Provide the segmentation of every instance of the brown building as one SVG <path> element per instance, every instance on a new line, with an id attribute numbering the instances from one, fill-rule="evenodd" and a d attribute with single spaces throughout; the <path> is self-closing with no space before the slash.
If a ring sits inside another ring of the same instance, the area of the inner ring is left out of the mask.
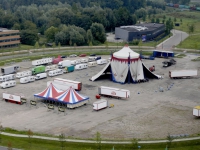
<path id="1" fill-rule="evenodd" d="M 0 28 L 0 49 L 2 48 L 6 48 L 19 46 L 20 42 L 20 39 L 19 30 L 9 30 L 5 28 Z"/>

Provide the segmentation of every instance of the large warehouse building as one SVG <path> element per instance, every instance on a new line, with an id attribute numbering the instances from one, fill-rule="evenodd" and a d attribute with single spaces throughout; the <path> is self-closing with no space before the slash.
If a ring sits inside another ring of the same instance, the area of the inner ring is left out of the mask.
<path id="1" fill-rule="evenodd" d="M 165 26 L 164 24 L 156 23 L 144 23 L 142 24 L 132 25 L 128 26 L 124 26 L 116 27 L 115 30 L 115 37 L 116 39 L 120 39 L 127 42 L 133 41 L 135 39 L 142 39 L 140 40 L 145 41 L 152 40 L 161 34 L 165 32 Z"/>
<path id="2" fill-rule="evenodd" d="M 0 28 L 0 49 L 2 48 L 6 48 L 18 46 L 20 43 L 20 39 L 19 30 L 9 30 L 5 28 Z"/>

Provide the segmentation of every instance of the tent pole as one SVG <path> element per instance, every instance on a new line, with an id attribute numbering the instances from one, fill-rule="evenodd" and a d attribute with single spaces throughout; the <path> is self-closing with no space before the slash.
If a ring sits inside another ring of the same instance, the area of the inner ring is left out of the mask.
<path id="1" fill-rule="evenodd" d="M 128 62 L 128 84 L 130 84 L 130 53 L 129 51 Z"/>

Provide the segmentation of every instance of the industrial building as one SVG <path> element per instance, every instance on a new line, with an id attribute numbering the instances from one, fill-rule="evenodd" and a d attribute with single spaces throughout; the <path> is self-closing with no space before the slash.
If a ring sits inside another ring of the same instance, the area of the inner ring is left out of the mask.
<path id="1" fill-rule="evenodd" d="M 20 43 L 20 35 L 19 30 L 9 30 L 5 28 L 0 28 L 0 49 L 4 48 L 15 47 L 19 45 Z"/>
<path id="2" fill-rule="evenodd" d="M 115 30 L 115 37 L 116 39 L 120 39 L 127 42 L 134 41 L 132 40 L 136 39 L 144 41 L 154 40 L 155 38 L 165 32 L 165 26 L 164 24 L 156 23 L 141 23 L 143 24 L 138 24 L 134 25 L 124 26 L 116 27 Z"/>

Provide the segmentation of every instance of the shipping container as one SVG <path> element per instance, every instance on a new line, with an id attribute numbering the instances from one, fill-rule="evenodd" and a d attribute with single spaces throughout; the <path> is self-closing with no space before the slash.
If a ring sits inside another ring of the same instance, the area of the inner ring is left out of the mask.
<path id="1" fill-rule="evenodd" d="M 82 82 L 70 80 L 59 78 L 54 78 L 53 81 L 57 83 L 64 84 L 65 84 L 65 85 L 70 87 L 70 86 L 74 89 L 80 91 L 82 88 Z"/>
<path id="2" fill-rule="evenodd" d="M 72 66 L 65 67 L 65 69 L 67 73 L 72 72 L 76 69 L 75 68 L 72 64 Z"/>
<path id="3" fill-rule="evenodd" d="M 1 69 L 1 73 L 4 75 L 13 74 L 11 73 L 16 73 L 20 68 L 21 67 L 17 65 L 13 65 L 13 66 L 2 67 Z"/>
<path id="4" fill-rule="evenodd" d="M 197 70 L 171 70 L 173 71 L 169 71 L 169 77 L 175 79 L 182 78 L 186 78 L 193 77 L 197 76 Z"/>
<path id="5" fill-rule="evenodd" d="M 37 66 L 33 68 L 32 69 L 32 73 L 33 75 L 45 72 L 45 66 Z"/>
<path id="6" fill-rule="evenodd" d="M 112 97 L 117 98 L 125 98 L 125 99 L 130 97 L 130 91 L 125 89 L 121 89 L 109 87 L 101 86 L 99 87 L 98 88 L 98 93 L 99 95 L 103 95 Z"/>
<path id="7" fill-rule="evenodd" d="M 108 106 L 108 104 L 107 100 L 102 99 L 93 103 L 93 109 L 96 110 L 100 110 L 101 109 L 109 107 Z"/>

